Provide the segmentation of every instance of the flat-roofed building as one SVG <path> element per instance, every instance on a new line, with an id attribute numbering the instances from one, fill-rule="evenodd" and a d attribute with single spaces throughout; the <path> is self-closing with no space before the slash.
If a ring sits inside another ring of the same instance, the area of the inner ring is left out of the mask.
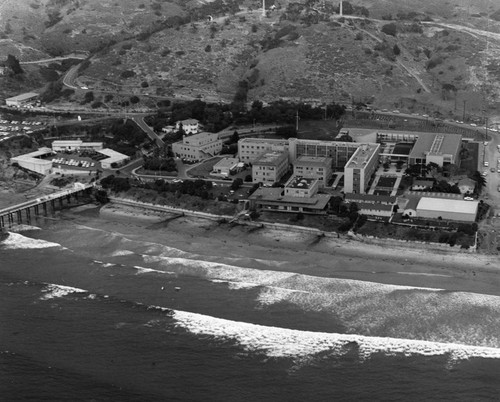
<path id="1" fill-rule="evenodd" d="M 52 142 L 52 150 L 56 152 L 70 151 L 89 150 L 93 150 L 97 151 L 103 149 L 103 142 L 84 142 L 80 140 L 57 140 Z"/>
<path id="2" fill-rule="evenodd" d="M 231 158 L 227 157 L 222 159 L 215 164 L 212 169 L 211 175 L 223 177 L 229 177 L 231 173 L 235 172 L 238 168 L 240 162 L 238 158 Z"/>
<path id="3" fill-rule="evenodd" d="M 317 193 L 319 188 L 319 180 L 314 178 L 307 178 L 300 176 L 293 175 L 287 182 L 285 185 L 284 194 L 285 196 L 300 197 L 311 197 Z"/>
<path id="4" fill-rule="evenodd" d="M 252 163 L 262 155 L 268 152 L 288 152 L 289 146 L 288 140 L 257 138 L 245 138 L 238 141 L 238 156 L 240 160 L 245 163 Z"/>
<path id="5" fill-rule="evenodd" d="M 394 207 L 397 203 L 397 197 L 391 196 L 368 194 L 356 194 L 350 193 L 345 195 L 345 202 L 354 203 L 358 206 L 358 212 L 364 215 L 378 219 L 381 218 L 390 218 L 394 212 Z"/>
<path id="6" fill-rule="evenodd" d="M 27 93 L 22 94 L 9 98 L 5 99 L 7 107 L 8 106 L 16 106 L 18 107 L 30 102 L 34 101 L 38 98 L 39 94 L 37 93 L 29 92 Z"/>
<path id="7" fill-rule="evenodd" d="M 192 161 L 197 161 L 209 158 L 220 153 L 222 149 L 222 140 L 219 139 L 219 135 L 216 133 L 201 132 L 203 133 L 194 134 L 190 136 L 184 136 L 182 140 L 172 144 L 172 151 L 177 156 Z"/>
<path id="8" fill-rule="evenodd" d="M 26 154 L 10 158 L 11 164 L 17 163 L 21 167 L 28 170 L 44 175 L 50 174 L 52 167 L 52 160 L 48 159 L 42 159 L 53 155 L 52 149 L 46 147 L 42 147 L 36 151 Z"/>
<path id="9" fill-rule="evenodd" d="M 268 152 L 263 154 L 253 162 L 252 169 L 252 175 L 253 183 L 267 183 L 271 184 L 279 181 L 289 169 L 288 154 L 285 152 Z"/>
<path id="10" fill-rule="evenodd" d="M 454 134 L 434 133 L 423 133 L 418 135 L 418 138 L 409 156 L 409 162 L 411 165 L 416 164 L 424 164 L 435 163 L 439 166 L 449 163 L 452 164 L 459 164 L 459 155 L 461 147 L 462 139 L 461 135 Z"/>
<path id="11" fill-rule="evenodd" d="M 283 188 L 259 188 L 249 197 L 250 209 L 255 210 L 279 212 L 314 214 L 326 214 L 327 209 L 331 196 L 326 194 L 316 194 L 310 197 L 298 197 L 285 195 Z"/>
<path id="12" fill-rule="evenodd" d="M 106 148 L 98 151 L 98 152 L 108 157 L 100 161 L 102 168 L 106 169 L 110 169 L 118 167 L 128 161 L 130 158 L 126 155 L 120 153 L 111 149 Z"/>
<path id="13" fill-rule="evenodd" d="M 344 167 L 344 193 L 355 193 L 364 194 L 368 186 L 371 177 L 375 171 L 378 165 L 378 159 L 380 144 L 361 144 Z"/>
<path id="14" fill-rule="evenodd" d="M 474 222 L 476 219 L 479 201 L 467 201 L 459 199 L 432 198 L 428 197 L 422 197 L 418 203 L 416 210 L 417 217 L 421 218 L 449 220 L 469 222 Z"/>
<path id="15" fill-rule="evenodd" d="M 338 169 L 342 169 L 351 157 L 362 144 L 353 142 L 326 141 L 291 138 L 289 140 L 289 148 L 290 160 L 293 164 L 300 156 L 319 157 L 327 157 L 332 159 L 332 167 Z"/>
<path id="16" fill-rule="evenodd" d="M 318 179 L 320 187 L 326 186 L 329 182 L 332 176 L 332 159 L 328 157 L 300 156 L 295 161 L 293 165 L 294 175 L 299 176 L 306 178 L 311 178 Z"/>

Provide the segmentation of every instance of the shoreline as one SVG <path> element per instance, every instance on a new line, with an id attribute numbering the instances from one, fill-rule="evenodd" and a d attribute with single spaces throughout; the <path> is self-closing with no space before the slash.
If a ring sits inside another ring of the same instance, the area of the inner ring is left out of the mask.
<path id="1" fill-rule="evenodd" d="M 313 228 L 292 227 L 294 225 L 277 225 L 286 226 L 287 232 L 270 222 L 255 222 L 251 224 L 238 222 L 231 225 L 249 229 L 243 231 L 254 233 L 260 232 L 258 237 L 266 237 L 271 240 L 275 247 L 296 249 L 299 243 L 309 242 L 315 250 L 329 253 L 362 256 L 368 258 L 375 256 L 387 260 L 413 262 L 427 262 L 441 266 L 469 268 L 473 265 L 480 269 L 485 269 L 500 273 L 500 268 L 495 268 L 499 261 L 497 256 L 455 250 L 440 244 L 420 243 L 398 240 L 372 238 L 345 235 L 338 237 L 336 233 L 325 233 Z M 179 213 L 172 211 L 162 211 L 149 209 L 145 206 L 135 206 L 110 203 L 100 209 L 99 214 L 130 218 L 158 224 L 179 217 Z M 208 218 L 186 214 L 186 218 L 200 220 L 207 223 Z M 217 218 L 211 218 L 212 223 Z"/>
<path id="2" fill-rule="evenodd" d="M 225 257 L 244 256 L 251 260 L 262 258 L 269 260 L 282 261 L 273 270 L 290 272 L 317 277 L 345 279 L 413 287 L 431 288 L 442 291 L 467 292 L 500 296 L 500 271 L 497 267 L 498 261 L 495 257 L 468 253 L 436 252 L 424 248 L 414 249 L 405 249 L 403 244 L 397 247 L 378 244 L 369 244 L 352 238 L 320 237 L 316 234 L 297 231 L 284 231 L 264 227 L 256 228 L 239 224 L 229 224 L 186 215 L 177 219 L 171 219 L 172 215 L 161 214 L 154 219 L 152 213 L 144 215 L 144 208 L 122 207 L 115 206 L 102 208 L 96 218 L 103 219 L 104 227 L 109 223 L 113 225 L 126 225 L 134 234 L 147 235 L 152 241 L 201 255 Z"/>

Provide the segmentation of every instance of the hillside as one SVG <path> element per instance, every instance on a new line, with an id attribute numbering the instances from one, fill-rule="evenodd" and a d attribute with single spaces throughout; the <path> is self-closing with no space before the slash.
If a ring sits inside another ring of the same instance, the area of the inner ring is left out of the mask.
<path id="1" fill-rule="evenodd" d="M 489 0 L 451 2 L 378 0 L 357 0 L 343 3 L 344 18 L 338 16 L 338 2 L 319 1 L 267 1 L 268 15 L 262 17 L 261 0 L 166 1 L 154 0 L 113 2 L 104 0 L 34 0 L 29 3 L 7 0 L 0 5 L 1 54 L 13 54 L 23 62 L 83 51 L 90 56 L 85 69 L 81 69 L 76 84 L 89 87 L 96 93 L 119 93 L 148 97 L 200 98 L 209 101 L 231 102 L 236 96 L 245 101 L 283 99 L 347 102 L 355 101 L 370 102 L 381 108 L 400 108 L 412 111 L 438 111 L 444 116 L 461 116 L 466 101 L 468 114 L 481 115 L 482 110 L 495 107 L 500 97 L 500 71 L 495 62 L 500 52 L 500 25 L 492 16 L 499 14 Z M 40 74 L 39 66 L 26 66 L 27 82 L 43 85 L 46 74 Z M 22 88 L 11 83 L 13 93 Z M 63 75 L 61 67 L 56 74 Z"/>

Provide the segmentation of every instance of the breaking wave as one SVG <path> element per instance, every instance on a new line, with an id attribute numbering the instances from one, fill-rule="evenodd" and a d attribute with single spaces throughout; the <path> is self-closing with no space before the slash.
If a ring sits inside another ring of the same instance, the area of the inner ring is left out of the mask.
<path id="1" fill-rule="evenodd" d="M 7 249 L 41 249 L 45 248 L 58 247 L 63 248 L 60 244 L 38 239 L 29 238 L 18 233 L 13 232 L 9 232 L 9 236 L 1 242 L 0 241 L 0 246 Z"/>
<path id="2" fill-rule="evenodd" d="M 63 297 L 69 294 L 76 293 L 87 293 L 87 290 L 67 286 L 52 284 L 47 284 L 42 291 L 44 295 L 40 297 L 40 300 L 46 300 Z"/>
<path id="3" fill-rule="evenodd" d="M 500 358 L 500 349 L 495 348 L 471 346 L 459 344 L 434 342 L 395 338 L 303 331 L 259 325 L 222 319 L 204 315 L 181 311 L 174 311 L 173 316 L 178 326 L 196 335 L 211 336 L 218 338 L 235 340 L 248 351 L 258 353 L 263 353 L 270 357 L 300 359 L 306 358 L 325 352 L 340 356 L 356 348 L 361 359 L 366 359 L 377 353 L 383 353 L 387 355 L 402 355 L 406 356 L 419 355 L 425 356 L 440 355 L 449 355 L 452 360 L 459 360 L 473 358 Z"/>

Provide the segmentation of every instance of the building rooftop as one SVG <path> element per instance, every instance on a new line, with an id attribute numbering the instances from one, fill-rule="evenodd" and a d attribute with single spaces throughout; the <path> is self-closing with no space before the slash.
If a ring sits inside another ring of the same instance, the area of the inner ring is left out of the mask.
<path id="1" fill-rule="evenodd" d="M 386 203 L 394 204 L 398 198 L 394 196 L 381 195 L 369 194 L 345 193 L 345 201 L 350 202 L 368 202 L 372 201 L 376 203 Z"/>
<path id="2" fill-rule="evenodd" d="M 39 94 L 37 93 L 29 92 L 27 93 L 22 94 L 9 98 L 8 98 L 5 100 L 12 101 L 21 101 L 33 98 L 39 96 Z"/>
<path id="3" fill-rule="evenodd" d="M 455 155 L 458 151 L 461 145 L 462 139 L 461 135 L 456 134 L 434 133 L 420 133 L 418 138 L 410 154 L 410 158 L 423 158 L 429 154 L 432 155 Z"/>
<path id="4" fill-rule="evenodd" d="M 98 152 L 104 155 L 108 156 L 108 158 L 101 161 L 101 163 L 104 162 L 110 163 L 117 162 L 121 162 L 126 159 L 128 158 L 128 156 L 120 153 L 111 149 L 106 148 L 104 149 L 98 151 Z"/>
<path id="5" fill-rule="evenodd" d="M 314 183 L 318 181 L 318 179 L 312 178 L 305 178 L 301 176 L 292 176 L 286 184 L 285 187 L 287 188 L 304 189 L 309 189 Z"/>
<path id="6" fill-rule="evenodd" d="M 365 143 L 361 145 L 354 153 L 347 163 L 345 168 L 361 168 L 365 166 L 372 157 L 376 151 L 379 147 L 379 144 Z"/>
<path id="7" fill-rule="evenodd" d="M 282 195 L 283 189 L 281 188 L 259 188 L 248 198 L 252 200 L 259 200 L 271 204 L 285 204 L 289 206 L 298 206 L 321 210 L 325 208 L 331 197 L 330 195 L 324 194 L 317 194 L 314 196 L 306 198 L 302 197 L 286 196 Z"/>
<path id="8" fill-rule="evenodd" d="M 214 165 L 213 169 L 218 168 L 230 168 L 238 164 L 239 163 L 239 159 L 237 158 L 223 158 Z"/>
<path id="9" fill-rule="evenodd" d="M 475 214 L 477 211 L 479 201 L 468 201 L 456 199 L 448 199 L 436 198 L 422 197 L 419 202 L 417 206 L 417 210 L 443 211 L 455 213 L 462 213 Z"/>
<path id="10" fill-rule="evenodd" d="M 326 166 L 331 165 L 332 161 L 332 158 L 326 157 L 304 156 L 299 156 L 295 162 L 295 165 L 302 165 L 323 167 Z"/>
<path id="11" fill-rule="evenodd" d="M 256 165 L 269 165 L 273 166 L 277 163 L 282 159 L 286 157 L 286 154 L 282 152 L 278 152 L 274 151 L 276 152 L 267 152 L 263 154 L 256 159 L 253 164 Z"/>
<path id="12" fill-rule="evenodd" d="M 238 141 L 241 143 L 255 143 L 259 144 L 262 143 L 266 143 L 282 145 L 288 145 L 289 141 L 284 139 L 280 139 L 256 138 L 243 138 Z"/>

